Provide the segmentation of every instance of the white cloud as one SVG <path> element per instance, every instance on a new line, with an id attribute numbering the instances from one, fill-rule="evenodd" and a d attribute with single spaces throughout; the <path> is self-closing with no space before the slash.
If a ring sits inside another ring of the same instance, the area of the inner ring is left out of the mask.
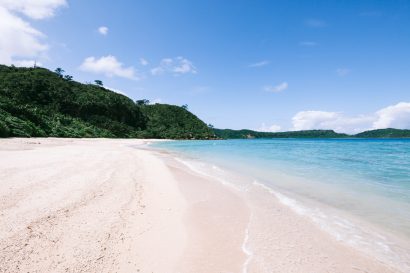
<path id="1" fill-rule="evenodd" d="M 110 55 L 104 56 L 98 59 L 94 57 L 90 57 L 86 58 L 79 68 L 80 70 L 97 74 L 102 74 L 108 77 L 118 76 L 119 77 L 138 80 L 139 79 L 136 75 L 136 70 L 132 67 L 124 67 L 122 63 L 117 60 L 115 56 Z"/>
<path id="2" fill-rule="evenodd" d="M 373 122 L 373 129 L 387 128 L 410 129 L 410 102 L 401 102 L 399 103 L 382 109 L 376 112 L 377 119 Z"/>
<path id="3" fill-rule="evenodd" d="M 64 0 L 0 0 L 0 6 L 10 11 L 17 12 L 21 13 L 33 19 L 43 19 L 51 17 L 55 15 L 55 10 L 60 7 L 66 6 L 67 2 Z"/>
<path id="4" fill-rule="evenodd" d="M 102 26 L 98 28 L 98 32 L 102 35 L 105 35 L 103 36 L 107 35 L 109 30 L 108 27 L 104 26 Z"/>
<path id="5" fill-rule="evenodd" d="M 172 71 L 172 69 L 173 59 L 169 58 L 166 58 L 162 59 L 159 65 L 160 66 L 154 67 L 156 68 L 151 69 L 151 74 L 154 75 L 158 75 L 162 74 L 167 71 Z"/>
<path id="6" fill-rule="evenodd" d="M 338 115 L 339 114 L 335 112 L 315 111 L 301 111 L 296 114 L 292 119 L 293 126 L 294 130 L 304 130 L 315 129 L 319 128 L 324 129 L 323 125 L 324 126 L 327 127 L 327 122 L 332 121 L 336 119 Z"/>
<path id="7" fill-rule="evenodd" d="M 321 28 L 326 26 L 327 24 L 323 20 L 315 19 L 309 19 L 305 21 L 305 23 L 308 27 L 317 28 Z"/>
<path id="8" fill-rule="evenodd" d="M 387 128 L 410 129 L 410 103 L 406 102 L 401 102 L 399 103 L 379 110 L 373 114 L 361 115 L 350 117 L 338 112 L 316 111 L 303 111 L 299 112 L 292 118 L 293 130 L 329 129 L 334 130 L 337 132 L 349 133 L 353 134 L 367 130 Z"/>
<path id="9" fill-rule="evenodd" d="M 268 65 L 270 62 L 268 60 L 264 60 L 262 61 L 250 64 L 249 67 L 260 67 Z"/>
<path id="10" fill-rule="evenodd" d="M 312 41 L 303 41 L 299 43 L 300 46 L 309 47 L 314 47 L 320 45 L 316 42 Z"/>
<path id="11" fill-rule="evenodd" d="M 262 124 L 257 130 L 257 131 L 264 132 L 277 132 L 281 130 L 281 126 L 277 125 L 274 124 L 269 126 L 264 123 L 262 123 Z"/>
<path id="12" fill-rule="evenodd" d="M 369 129 L 373 118 L 368 116 L 347 117 L 341 113 L 336 112 L 316 111 L 301 111 L 296 114 L 292 119 L 293 126 L 293 130 L 303 130 L 320 129 L 324 129 L 335 130 L 336 132 L 351 133 L 357 133 Z"/>
<path id="13" fill-rule="evenodd" d="M 336 71 L 337 75 L 341 77 L 343 77 L 347 75 L 351 72 L 351 70 L 346 68 L 338 68 Z"/>
<path id="14" fill-rule="evenodd" d="M 283 91 L 287 89 L 288 87 L 288 83 L 286 82 L 282 82 L 281 84 L 274 86 L 265 86 L 264 89 L 265 91 L 274 93 L 278 93 Z"/>
<path id="15" fill-rule="evenodd" d="M 43 19 L 53 16 L 55 11 L 58 7 L 66 5 L 66 1 L 56 0 L 41 0 L 37 1 L 9 0 L 0 0 L 0 63 L 9 65 L 13 64 L 21 66 L 31 64 L 38 58 L 43 58 L 46 54 L 49 47 L 45 41 L 46 36 L 41 32 L 33 27 L 26 21 L 15 13 L 23 14 L 34 19 Z"/>
<path id="16" fill-rule="evenodd" d="M 181 57 L 178 57 L 174 58 L 166 58 L 162 59 L 159 65 L 151 70 L 151 74 L 154 75 L 160 75 L 166 73 L 172 73 L 175 75 L 185 74 L 189 73 L 196 74 L 197 72 L 196 68 L 195 67 L 191 61 L 185 58 Z"/>
<path id="17" fill-rule="evenodd" d="M 191 73 L 195 74 L 197 72 L 191 61 L 182 57 L 177 57 L 177 62 L 178 64 L 173 68 L 173 72 L 178 73 L 184 74 L 187 73 Z"/>
<path id="18" fill-rule="evenodd" d="M 45 36 L 39 31 L 33 28 L 29 23 L 24 21 L 7 10 L 0 6 L 0 62 L 6 64 L 11 64 L 15 62 L 15 58 L 34 58 L 47 50 L 48 46 L 42 40 Z"/>
<path id="19" fill-rule="evenodd" d="M 143 66 L 147 66 L 149 63 L 146 59 L 142 58 L 140 58 L 140 61 L 139 59 L 141 65 Z"/>

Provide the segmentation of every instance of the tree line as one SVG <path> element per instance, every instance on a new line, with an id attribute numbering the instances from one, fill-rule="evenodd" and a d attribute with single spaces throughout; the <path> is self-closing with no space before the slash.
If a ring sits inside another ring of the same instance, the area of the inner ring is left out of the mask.
<path id="1" fill-rule="evenodd" d="M 184 107 L 162 104 L 150 105 L 148 100 L 140 100 L 134 101 L 125 96 L 104 88 L 102 80 L 95 80 L 93 84 L 84 84 L 74 81 L 72 76 L 64 74 L 65 70 L 58 68 L 53 72 L 40 67 L 26 68 L 19 68 L 11 66 L 0 65 L 0 137 L 101 137 L 124 138 L 146 138 L 207 139 L 215 137 L 213 131 L 203 122 Z"/>

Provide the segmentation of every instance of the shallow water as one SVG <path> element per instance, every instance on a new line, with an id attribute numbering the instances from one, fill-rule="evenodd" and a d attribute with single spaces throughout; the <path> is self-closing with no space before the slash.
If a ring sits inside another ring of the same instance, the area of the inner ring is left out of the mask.
<path id="1" fill-rule="evenodd" d="M 300 214 L 307 215 L 323 229 L 334 235 L 337 239 L 373 252 L 384 259 L 388 259 L 394 263 L 403 263 L 409 257 L 410 227 L 410 140 L 402 139 L 258 139 L 256 140 L 193 141 L 178 141 L 155 143 L 156 147 L 173 151 L 182 156 L 203 173 L 215 175 L 224 183 L 230 182 L 233 187 L 244 187 L 243 182 L 228 176 L 222 169 L 242 174 L 249 178 L 248 183 L 265 188 L 283 203 Z M 198 162 L 208 162 L 202 165 Z"/>

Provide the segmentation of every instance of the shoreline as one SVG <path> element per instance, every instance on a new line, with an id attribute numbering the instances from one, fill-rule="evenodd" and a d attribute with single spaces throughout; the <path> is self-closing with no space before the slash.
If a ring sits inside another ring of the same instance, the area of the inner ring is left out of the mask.
<path id="1" fill-rule="evenodd" d="M 178 153 L 176 160 L 200 175 L 219 182 L 223 186 L 241 195 L 244 200 L 251 208 L 252 217 L 245 232 L 246 248 L 242 247 L 244 253 L 249 252 L 256 260 L 245 261 L 251 269 L 242 272 L 273 272 L 269 270 L 274 268 L 278 272 L 326 272 L 330 268 L 335 272 L 408 272 L 404 268 L 400 270 L 395 266 L 389 265 L 369 254 L 335 237 L 306 214 L 300 213 L 292 206 L 283 201 L 284 197 L 289 201 L 294 201 L 256 181 L 250 184 L 244 181 L 238 182 L 243 178 L 231 169 L 227 172 L 208 162 L 204 164 L 199 160 L 190 162 Z M 225 178 L 212 174 L 212 169 L 220 170 L 217 172 L 225 172 Z M 207 164 L 208 170 L 200 168 Z M 303 261 L 307 263 L 295 263 L 295 261 Z M 235 181 L 234 186 L 228 180 Z M 279 223 L 280 229 L 274 229 Z M 251 249 L 247 248 L 250 240 Z M 263 242 L 268 240 L 271 244 L 267 244 Z M 300 239 L 296 242 L 294 236 Z M 299 254 L 298 249 L 304 249 Z M 255 234 L 259 237 L 255 241 Z M 279 249 L 275 244 L 280 244 Z M 309 227 L 308 232 L 305 227 Z"/>
<path id="2" fill-rule="evenodd" d="M 79 272 L 301 272 L 399 272 L 337 241 L 316 226 L 308 219 L 299 215 L 281 203 L 265 190 L 252 187 L 243 191 L 225 184 L 221 181 L 194 171 L 168 153 L 147 147 L 147 143 L 155 140 L 62 139 L 9 139 L 0 141 L 0 175 L 3 182 L 0 186 L 0 250 L 0 272 Z"/>
<path id="3" fill-rule="evenodd" d="M 169 150 L 179 160 L 199 173 L 211 177 L 232 188 L 240 191 L 244 191 L 255 186 L 261 187 L 270 194 L 270 198 L 277 200 L 299 217 L 308 218 L 309 222 L 314 224 L 321 231 L 329 235 L 340 244 L 346 245 L 364 255 L 377 260 L 400 272 L 410 272 L 410 244 L 409 237 L 400 231 L 406 231 L 406 229 L 388 229 L 397 223 L 401 226 L 406 226 L 408 218 L 400 222 L 388 221 L 391 217 L 394 221 L 394 213 L 387 217 L 384 213 L 390 209 L 389 205 L 393 201 L 366 194 L 362 195 L 363 198 L 354 200 L 346 191 L 338 191 L 344 189 L 333 186 L 332 180 L 327 184 L 319 184 L 321 172 L 318 177 L 312 176 L 303 177 L 294 169 L 283 167 L 279 167 L 273 164 L 269 167 L 258 161 L 255 157 L 251 157 L 252 153 L 249 149 L 244 149 L 242 154 L 232 147 L 232 153 L 238 153 L 238 160 L 233 156 L 228 156 L 227 150 L 233 143 L 222 144 L 219 149 L 214 145 L 190 143 L 185 142 L 180 145 L 176 143 L 153 145 L 154 148 Z M 361 205 L 368 205 L 367 210 L 355 211 L 354 208 Z M 244 160 L 245 150 L 252 159 Z M 384 220 L 386 222 L 372 222 L 373 218 Z M 337 197 L 335 202 L 329 202 L 333 196 Z M 317 193 L 311 194 L 310 189 L 315 189 Z M 372 205 L 368 200 L 374 200 Z M 351 201 L 357 201 L 357 203 L 348 203 Z M 354 209 L 349 212 L 348 207 Z M 302 182 L 306 183 L 307 190 Z M 338 203 L 344 206 L 337 207 Z M 336 176 L 334 179 L 342 180 Z M 406 205 L 401 209 L 405 211 Z M 213 151 L 208 152 L 207 148 Z"/>

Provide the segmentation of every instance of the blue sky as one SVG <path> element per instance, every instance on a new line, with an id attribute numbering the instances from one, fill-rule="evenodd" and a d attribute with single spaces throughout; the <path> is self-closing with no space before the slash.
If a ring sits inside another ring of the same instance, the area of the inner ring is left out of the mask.
<path id="1" fill-rule="evenodd" d="M 410 128 L 410 1 L 166 1 L 42 0 L 35 4 L 22 0 L 0 0 L 0 15 L 7 19 L 0 22 L 0 63 L 28 65 L 34 60 L 51 69 L 61 67 L 76 80 L 83 82 L 101 79 L 106 87 L 122 92 L 133 99 L 142 99 L 180 105 L 188 104 L 190 110 L 206 122 L 221 128 L 247 128 L 263 130 L 332 129 L 343 132 L 355 132 L 367 129 L 390 127 Z"/>

